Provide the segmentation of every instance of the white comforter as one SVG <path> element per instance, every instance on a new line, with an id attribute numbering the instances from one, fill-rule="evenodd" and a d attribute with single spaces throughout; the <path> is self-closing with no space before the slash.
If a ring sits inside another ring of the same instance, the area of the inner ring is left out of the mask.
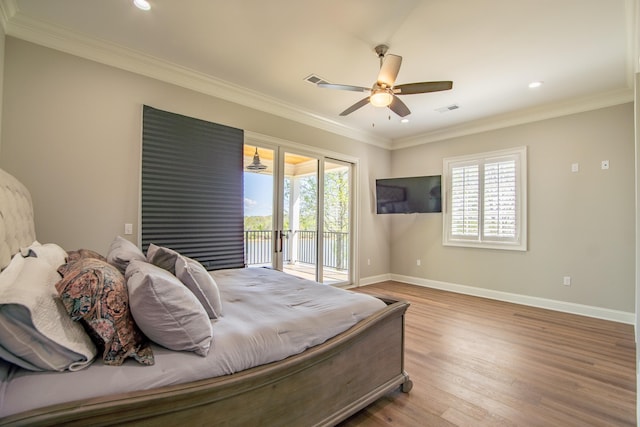
<path id="1" fill-rule="evenodd" d="M 347 329 L 385 306 L 383 302 L 368 295 L 355 293 L 297 278 L 277 271 L 260 268 L 220 270 L 212 273 L 218 284 L 223 302 L 223 317 L 213 321 L 213 344 L 208 355 L 203 357 L 187 352 L 176 352 L 154 345 L 155 366 L 144 366 L 130 360 L 120 367 L 106 366 L 97 361 L 87 369 L 76 372 L 32 372 L 11 367 L 6 378 L 0 382 L 0 417 L 51 404 L 123 392 L 148 389 L 230 374 L 256 366 L 280 360 L 323 342 Z"/>

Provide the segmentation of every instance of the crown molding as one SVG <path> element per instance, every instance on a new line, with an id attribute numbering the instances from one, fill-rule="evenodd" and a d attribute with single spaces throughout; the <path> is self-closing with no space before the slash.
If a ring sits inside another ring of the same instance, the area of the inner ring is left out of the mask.
<path id="1" fill-rule="evenodd" d="M 549 104 L 474 121 L 468 123 L 410 137 L 393 140 L 391 150 L 406 148 L 424 144 L 508 127 L 589 111 L 622 104 L 634 101 L 634 90 L 629 88 L 609 92 L 593 96 L 581 97 L 555 104 Z"/>
<path id="2" fill-rule="evenodd" d="M 275 98 L 155 57 L 150 55 L 78 33 L 65 28 L 40 21 L 20 14 L 14 0 L 0 0 L 0 19 L 7 35 L 117 68 L 179 86 L 274 115 L 366 143 L 389 149 L 391 145 L 391 140 L 344 125 Z"/>
<path id="3" fill-rule="evenodd" d="M 7 34 L 7 28 L 9 20 L 17 13 L 17 6 L 15 0 L 0 0 L 0 24 L 3 30 L 3 34 Z"/>

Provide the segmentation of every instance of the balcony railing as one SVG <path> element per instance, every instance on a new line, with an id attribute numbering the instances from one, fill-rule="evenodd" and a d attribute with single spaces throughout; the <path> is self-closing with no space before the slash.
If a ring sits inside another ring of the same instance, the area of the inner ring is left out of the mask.
<path id="1" fill-rule="evenodd" d="M 317 251 L 317 235 L 316 231 L 294 230 L 288 230 L 284 232 L 283 245 L 283 262 L 291 263 L 315 264 Z M 273 237 L 275 233 L 271 230 L 245 230 L 245 265 L 252 265 L 271 264 L 274 248 Z M 348 270 L 349 260 L 349 237 L 347 232 L 324 232 L 323 252 L 324 258 L 323 266 L 340 270 Z"/>

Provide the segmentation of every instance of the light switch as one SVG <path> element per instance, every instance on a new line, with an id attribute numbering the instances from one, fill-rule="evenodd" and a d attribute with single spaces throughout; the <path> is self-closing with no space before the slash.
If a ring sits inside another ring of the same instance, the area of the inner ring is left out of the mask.
<path id="1" fill-rule="evenodd" d="M 124 234 L 127 235 L 132 235 L 133 233 L 133 227 L 131 223 L 125 223 L 124 230 Z"/>
<path id="2" fill-rule="evenodd" d="M 609 161 L 607 160 L 603 160 L 601 163 L 601 169 L 605 170 L 608 169 L 609 169 Z"/>
<path id="3" fill-rule="evenodd" d="M 571 172 L 578 172 L 579 170 L 579 163 L 572 163 L 571 168 Z"/>

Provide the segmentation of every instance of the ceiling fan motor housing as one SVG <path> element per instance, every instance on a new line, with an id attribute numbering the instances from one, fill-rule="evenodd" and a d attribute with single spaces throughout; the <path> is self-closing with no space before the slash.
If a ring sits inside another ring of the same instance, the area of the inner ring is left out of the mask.
<path id="1" fill-rule="evenodd" d="M 387 45 L 382 44 L 377 46 L 374 49 L 381 61 L 386 54 L 389 48 Z"/>

